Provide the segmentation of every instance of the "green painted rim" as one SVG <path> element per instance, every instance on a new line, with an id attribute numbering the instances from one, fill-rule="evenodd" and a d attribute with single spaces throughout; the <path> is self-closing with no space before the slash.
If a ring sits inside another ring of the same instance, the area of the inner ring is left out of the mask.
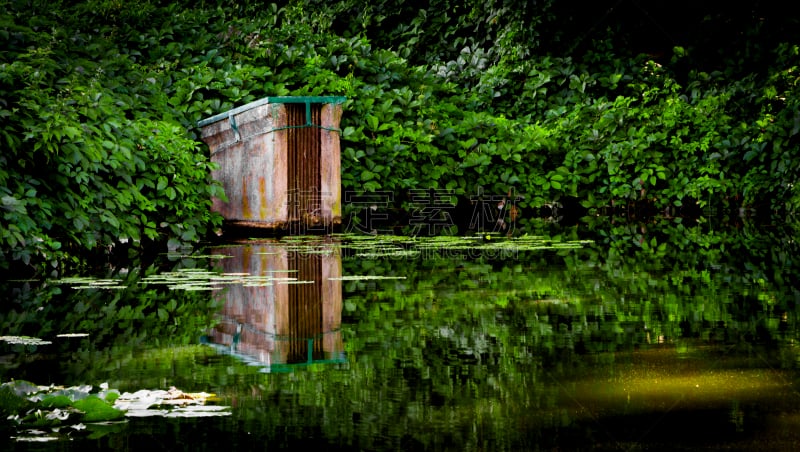
<path id="1" fill-rule="evenodd" d="M 341 96 L 273 96 L 263 98 L 210 117 L 199 121 L 197 126 L 203 127 L 241 113 L 248 110 L 264 105 L 271 104 L 295 104 L 299 103 L 304 104 L 343 104 L 348 98 Z"/>

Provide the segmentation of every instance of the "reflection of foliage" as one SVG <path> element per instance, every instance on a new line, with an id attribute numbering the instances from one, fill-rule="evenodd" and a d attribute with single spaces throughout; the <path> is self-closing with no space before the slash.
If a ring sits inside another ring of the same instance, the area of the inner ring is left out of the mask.
<path id="1" fill-rule="evenodd" d="M 120 277 L 129 290 L 86 289 L 70 294 L 61 286 L 46 285 L 17 294 L 19 309 L 3 315 L 4 333 L 52 339 L 57 332 L 80 331 L 95 322 L 89 338 L 57 339 L 49 347 L 70 357 L 64 371 L 74 383 L 119 378 L 118 387 L 151 387 L 163 380 L 181 387 L 203 387 L 220 395 L 223 404 L 236 406 L 225 428 L 257 432 L 274 439 L 300 438 L 309 433 L 351 449 L 478 448 L 517 450 L 559 443 L 546 432 L 573 426 L 580 413 L 567 410 L 554 387 L 567 387 L 581 375 L 603 376 L 635 351 L 718 359 L 701 351 L 703 345 L 723 344 L 726 359 L 748 358 L 753 352 L 776 367 L 797 368 L 797 351 L 785 344 L 798 339 L 797 290 L 786 276 L 797 271 L 793 223 L 787 231 L 746 224 L 740 229 L 717 230 L 707 224 L 687 225 L 667 221 L 642 225 L 608 224 L 602 218 L 589 232 L 570 227 L 551 237 L 553 243 L 590 239 L 581 248 L 530 250 L 509 255 L 487 252 L 483 258 L 470 253 L 426 250 L 424 256 L 367 258 L 343 251 L 343 290 L 342 335 L 348 361 L 342 364 L 312 365 L 293 373 L 268 375 L 195 343 L 199 332 L 208 325 L 214 304 L 207 293 L 173 291 L 136 284 L 155 270 Z M 34 350 L 18 350 L 32 360 L 45 359 L 43 346 Z M 232 447 L 261 439 L 232 438 Z M 131 309 L 129 321 L 118 317 L 126 305 Z M 368 275 L 372 278 L 345 278 L 350 275 Z"/>
<path id="2" fill-rule="evenodd" d="M 785 278 L 797 245 L 782 238 L 783 232 L 764 230 L 758 235 L 706 231 L 707 227 L 665 223 L 645 226 L 627 225 L 598 227 L 597 244 L 571 250 L 520 253 L 507 260 L 439 258 L 429 253 L 426 259 L 345 259 L 346 270 L 352 264 L 354 273 L 405 277 L 399 281 L 351 281 L 344 288 L 353 295 L 345 299 L 345 312 L 362 320 L 379 319 L 383 322 L 422 321 L 440 326 L 433 332 L 414 331 L 409 338 L 433 335 L 478 360 L 487 344 L 506 343 L 523 328 L 529 345 L 535 345 L 537 357 L 563 350 L 603 351 L 696 337 L 725 337 L 730 341 L 746 338 L 765 340 L 779 336 L 778 326 L 785 330 L 789 315 L 794 310 L 798 292 Z M 709 333 L 709 324 L 719 328 Z M 768 274 L 767 269 L 782 269 Z"/>
<path id="3" fill-rule="evenodd" d="M 50 346 L 28 346 L 31 360 L 44 359 L 55 349 L 71 358 L 58 364 L 71 377 L 66 378 L 68 384 L 74 378 L 95 380 L 93 372 L 98 372 L 97 379 L 111 378 L 99 364 L 105 360 L 111 371 L 121 361 L 113 356 L 145 349 L 148 344 L 160 343 L 179 345 L 195 344 L 199 338 L 214 321 L 213 315 L 219 303 L 209 292 L 170 290 L 164 287 L 140 284 L 141 277 L 156 273 L 156 267 L 150 267 L 141 273 L 134 270 L 115 275 L 113 279 L 128 288 L 111 290 L 101 288 L 74 290 L 56 282 L 44 282 L 39 285 L 27 284 L 17 291 L 16 302 L 9 305 L 0 316 L 0 330 L 19 336 L 31 335 L 53 342 Z M 71 337 L 62 333 L 84 333 L 84 336 Z"/>
<path id="4" fill-rule="evenodd" d="M 264 392 L 282 394 L 279 405 L 264 408 L 284 425 L 309 425 L 291 405 L 305 400 L 320 419 L 352 418 L 359 421 L 353 431 L 341 432 L 338 423 L 320 421 L 330 438 L 356 438 L 362 448 L 402 447 L 407 445 L 376 443 L 374 438 L 404 438 L 389 427 L 401 423 L 400 432 L 420 432 L 404 440 L 431 447 L 441 441 L 466 447 L 485 441 L 504 443 L 508 449 L 519 448 L 527 438 L 507 431 L 512 419 L 523 419 L 544 429 L 568 425 L 571 421 L 548 386 L 575 373 L 611 363 L 616 355 L 598 352 L 629 352 L 636 349 L 671 350 L 684 353 L 696 345 L 721 343 L 750 352 L 756 347 L 766 351 L 763 357 L 772 359 L 771 347 L 785 339 L 797 339 L 796 290 L 783 277 L 763 278 L 766 269 L 778 264 L 784 273 L 793 271 L 797 245 L 781 239 L 784 235 L 766 230 L 713 231 L 706 227 L 664 223 L 645 227 L 603 225 L 592 237 L 597 243 L 580 249 L 526 253 L 505 261 L 428 255 L 426 259 L 344 259 L 344 274 L 367 274 L 405 278 L 346 281 L 345 285 L 344 338 L 350 363 L 347 379 L 341 380 L 336 371 L 298 376 L 287 399 L 285 381 L 274 378 Z M 438 439 L 426 435 L 424 425 L 439 422 L 454 426 L 452 438 Z M 346 388 L 346 406 L 305 399 L 313 394 L 329 394 Z M 796 367 L 796 354 L 781 352 L 777 358 L 782 366 Z M 784 260 L 764 262 L 764 251 Z M 524 410 L 537 408 L 535 421 Z M 480 425 L 480 438 L 472 428 Z M 727 348 L 732 358 L 736 349 Z"/>

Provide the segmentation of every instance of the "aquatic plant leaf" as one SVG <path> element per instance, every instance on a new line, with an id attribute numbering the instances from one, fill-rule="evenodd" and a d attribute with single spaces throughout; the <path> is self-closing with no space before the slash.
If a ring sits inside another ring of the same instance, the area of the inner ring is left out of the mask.
<path id="1" fill-rule="evenodd" d="M 125 286 L 100 285 L 84 285 L 82 286 L 71 286 L 70 288 L 74 290 L 79 290 L 98 289 L 117 290 L 126 289 L 129 287 Z"/>
<path id="2" fill-rule="evenodd" d="M 141 409 L 137 408 L 133 408 L 126 410 L 125 417 L 161 417 L 166 416 L 170 411 L 166 409 L 153 409 L 145 408 Z"/>
<path id="3" fill-rule="evenodd" d="M 89 397 L 94 386 L 88 385 L 81 385 L 67 388 L 47 388 L 40 393 L 30 397 L 31 401 L 35 398 L 44 402 L 49 397 L 66 397 L 71 403 Z"/>
<path id="4" fill-rule="evenodd" d="M 52 427 L 73 419 L 92 424 L 111 421 L 125 417 L 167 416 L 176 417 L 197 417 L 229 414 L 225 406 L 205 406 L 206 402 L 216 400 L 216 395 L 204 392 L 186 393 L 175 388 L 167 390 L 141 390 L 134 393 L 121 394 L 118 390 L 109 388 L 107 382 L 100 385 L 101 391 L 94 394 L 92 385 L 83 385 L 66 388 L 55 386 L 40 386 L 24 381 L 11 381 L 0 386 L 0 398 L 4 414 L 16 418 L 20 418 L 19 413 L 28 413 L 18 421 L 22 425 L 45 427 Z M 31 406 L 37 407 L 33 411 L 25 408 Z M 73 418 L 72 414 L 81 414 Z M 172 414 L 176 409 L 181 411 Z"/>
<path id="5" fill-rule="evenodd" d="M 109 421 L 121 418 L 125 416 L 125 412 L 116 408 L 98 397 L 93 395 L 89 397 L 75 401 L 74 406 L 77 409 L 85 413 L 83 420 L 85 422 Z"/>
<path id="6" fill-rule="evenodd" d="M 121 279 L 105 278 L 98 278 L 78 276 L 74 277 L 66 277 L 52 281 L 55 284 L 69 284 L 73 290 L 101 289 L 126 289 L 128 286 L 120 284 L 122 281 Z"/>
<path id="7" fill-rule="evenodd" d="M 21 391 L 13 386 L 14 381 L 10 383 L 4 383 L 0 388 L 0 415 L 7 416 L 12 416 L 21 412 L 30 405 L 30 402 L 26 400 L 25 396 L 28 392 Z"/>
<path id="8" fill-rule="evenodd" d="M 40 434 L 36 436 L 24 436 L 12 437 L 18 442 L 46 442 L 55 441 L 59 440 L 59 436 L 51 435 L 43 431 L 35 430 L 30 430 L 25 433 L 32 434 Z"/>
<path id="9" fill-rule="evenodd" d="M 38 338 L 27 336 L 0 336 L 0 341 L 4 341 L 10 344 L 27 345 L 45 345 L 52 344 L 52 342 L 48 341 Z"/>
<path id="10" fill-rule="evenodd" d="M 228 409 L 228 407 L 218 406 L 193 405 L 179 408 L 168 412 L 164 417 L 177 418 L 191 418 L 202 417 L 223 416 L 227 416 L 232 414 Z"/>
<path id="11" fill-rule="evenodd" d="M 141 390 L 134 393 L 124 393 L 115 401 L 114 406 L 125 411 L 127 417 L 149 417 L 153 416 L 186 417 L 229 415 L 228 406 L 205 405 L 206 401 L 216 400 L 216 395 L 204 392 L 196 393 L 186 393 L 173 387 L 168 390 Z"/>
<path id="12" fill-rule="evenodd" d="M 74 401 L 65 395 L 48 395 L 41 400 L 40 405 L 45 408 L 63 408 L 71 405 Z"/>

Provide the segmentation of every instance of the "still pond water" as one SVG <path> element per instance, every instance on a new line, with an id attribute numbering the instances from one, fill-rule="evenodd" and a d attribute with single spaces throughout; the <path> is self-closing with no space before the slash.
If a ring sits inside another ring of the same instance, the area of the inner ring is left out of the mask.
<path id="1" fill-rule="evenodd" d="M 215 244 L 190 253 L 165 255 L 155 263 L 89 275 L 61 275 L 49 281 L 4 282 L 0 324 L 0 380 L 25 380 L 35 384 L 100 392 L 116 388 L 123 398 L 173 389 L 184 400 L 200 399 L 201 407 L 158 400 L 113 422 L 86 422 L 78 417 L 36 424 L 4 404 L 1 450 L 270 450 L 308 447 L 317 450 L 669 450 L 708 448 L 744 450 L 796 450 L 800 445 L 800 357 L 798 319 L 798 246 L 791 228 L 747 224 L 719 229 L 704 223 L 689 226 L 666 220 L 646 225 L 600 223 L 570 227 L 543 224 L 538 232 L 512 238 L 493 236 L 418 238 L 356 236 L 249 240 Z M 56 418 L 52 410 L 40 408 L 39 417 Z"/>

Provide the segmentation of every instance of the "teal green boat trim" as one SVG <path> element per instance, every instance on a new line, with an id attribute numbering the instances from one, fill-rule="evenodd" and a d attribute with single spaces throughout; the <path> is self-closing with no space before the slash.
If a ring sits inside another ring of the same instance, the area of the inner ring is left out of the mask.
<path id="1" fill-rule="evenodd" d="M 315 126 L 310 121 L 310 109 L 311 104 L 343 104 L 348 98 L 341 96 L 274 96 L 260 99 L 199 121 L 197 126 L 202 127 L 228 118 L 232 124 L 236 124 L 233 116 L 257 107 L 269 104 L 293 104 L 304 103 L 306 106 L 306 114 L 307 122 L 306 126 Z"/>

